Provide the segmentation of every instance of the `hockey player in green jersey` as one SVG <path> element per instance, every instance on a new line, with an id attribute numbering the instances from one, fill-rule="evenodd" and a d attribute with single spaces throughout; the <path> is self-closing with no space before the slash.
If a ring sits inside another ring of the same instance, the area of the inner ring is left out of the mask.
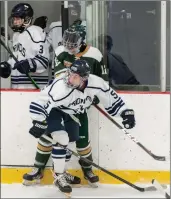
<path id="1" fill-rule="evenodd" d="M 73 62 L 77 59 L 82 59 L 87 61 L 91 67 L 91 73 L 101 77 L 104 72 L 105 74 L 105 68 L 103 62 L 103 58 L 101 53 L 97 48 L 90 46 L 85 43 L 84 43 L 86 32 L 85 34 L 85 30 L 84 26 L 80 25 L 73 25 L 68 29 L 64 32 L 63 39 L 63 45 L 58 47 L 55 51 L 56 57 L 56 62 L 55 73 L 57 74 L 60 70 L 70 66 L 72 62 Z"/>
<path id="2" fill-rule="evenodd" d="M 55 76 L 58 76 L 66 71 L 67 67 L 71 66 L 74 61 L 78 59 L 82 59 L 87 61 L 91 67 L 91 73 L 101 77 L 105 71 L 105 67 L 103 63 L 103 57 L 100 51 L 96 48 L 88 45 L 84 42 L 86 34 L 84 26 L 76 24 L 70 27 L 64 32 L 63 39 L 63 45 L 56 48 L 55 53 L 56 57 L 55 58 Z M 23 176 L 24 180 L 24 184 L 28 184 L 28 182 L 39 179 L 43 177 L 43 171 L 48 160 L 50 156 L 52 148 L 52 144 L 47 141 L 43 138 L 40 138 L 38 142 L 37 150 L 34 167 L 35 166 L 34 172 L 28 173 Z M 88 126 L 88 118 L 87 113 L 83 113 L 76 116 L 79 118 L 81 125 L 79 129 L 79 133 L 80 139 L 76 143 L 77 152 L 82 156 L 87 158 L 93 162 L 91 145 L 89 137 Z M 92 170 L 92 166 L 83 161 L 79 161 L 85 178 L 93 187 L 97 187 L 97 183 L 99 180 L 98 176 L 95 175 Z M 73 184 L 81 183 L 78 178 L 75 176 L 71 177 L 69 183 Z M 70 161 L 71 155 L 68 153 L 66 160 Z"/>

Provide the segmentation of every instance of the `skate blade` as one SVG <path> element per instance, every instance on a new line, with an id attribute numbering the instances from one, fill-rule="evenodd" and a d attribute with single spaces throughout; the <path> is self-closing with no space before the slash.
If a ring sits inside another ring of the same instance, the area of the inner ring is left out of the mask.
<path id="1" fill-rule="evenodd" d="M 40 181 L 40 179 L 36 179 L 31 181 L 25 180 L 23 180 L 22 184 L 25 186 L 31 186 L 40 184 L 41 179 Z"/>
<path id="2" fill-rule="evenodd" d="M 58 188 L 59 192 L 63 194 L 65 197 L 66 198 L 71 198 L 72 196 L 72 192 L 69 193 L 63 192 Z"/>
<path id="3" fill-rule="evenodd" d="M 66 193 L 62 192 L 65 196 L 67 198 L 71 198 L 72 194 L 71 196 L 71 193 Z"/>
<path id="4" fill-rule="evenodd" d="M 96 183 L 91 183 L 91 182 L 87 180 L 90 187 L 94 188 L 98 188 L 98 184 L 95 182 Z"/>
<path id="5" fill-rule="evenodd" d="M 70 184 L 72 188 L 80 188 L 81 186 L 81 184 Z"/>
<path id="6" fill-rule="evenodd" d="M 52 183 L 58 188 L 59 192 L 63 194 L 66 198 L 71 198 L 72 194 L 71 196 L 72 192 L 68 193 L 64 192 L 63 193 L 55 183 L 55 181 Z"/>

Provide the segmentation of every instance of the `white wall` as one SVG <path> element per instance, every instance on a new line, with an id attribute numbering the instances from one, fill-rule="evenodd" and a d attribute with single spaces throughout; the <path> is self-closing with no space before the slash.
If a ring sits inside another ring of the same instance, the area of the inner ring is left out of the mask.
<path id="1" fill-rule="evenodd" d="M 130 170 L 169 170 L 169 163 L 155 161 L 132 141 L 128 138 L 100 113 L 95 108 L 91 108 L 89 111 L 90 131 L 92 142 L 94 161 L 107 169 Z M 28 131 L 31 125 L 31 121 L 29 117 L 29 104 L 36 96 L 39 92 L 20 92 L 2 91 L 1 94 L 1 165 L 33 165 L 36 148 L 36 139 L 29 134 Z M 132 130 L 128 131 L 144 144 L 148 148 L 152 150 L 152 152 L 158 155 L 169 155 L 170 137 L 170 94 L 121 94 L 123 98 L 131 108 L 135 109 L 136 119 L 136 127 Z M 69 168 L 80 168 L 75 158 L 71 162 Z M 116 121 L 120 121 L 118 117 Z M 72 146 L 74 150 L 74 145 L 72 145 Z"/>

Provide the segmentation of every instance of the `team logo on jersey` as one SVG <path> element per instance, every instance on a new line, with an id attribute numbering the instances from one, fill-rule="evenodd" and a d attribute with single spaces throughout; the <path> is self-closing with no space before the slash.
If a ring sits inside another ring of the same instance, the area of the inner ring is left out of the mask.
<path id="1" fill-rule="evenodd" d="M 88 96 L 84 99 L 78 98 L 74 101 L 68 105 L 68 107 L 72 106 L 76 106 L 80 104 L 85 104 L 86 102 L 87 101 L 92 102 L 92 100 L 90 96 Z M 81 106 L 83 110 L 83 108 L 81 105 L 80 108 L 81 110 Z"/>
<path id="2" fill-rule="evenodd" d="M 55 67 L 56 67 L 61 63 L 57 58 L 56 56 L 54 60 Z"/>
<path id="3" fill-rule="evenodd" d="M 17 44 L 13 46 L 13 48 L 14 52 L 15 52 L 19 51 L 23 56 L 24 57 L 25 57 L 26 49 L 21 45 L 23 44 L 18 43 Z"/>

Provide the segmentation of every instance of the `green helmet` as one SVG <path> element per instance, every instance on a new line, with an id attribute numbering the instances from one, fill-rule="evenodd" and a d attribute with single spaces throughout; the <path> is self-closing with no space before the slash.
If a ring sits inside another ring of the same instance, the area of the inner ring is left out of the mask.
<path id="1" fill-rule="evenodd" d="M 80 24 L 74 23 L 68 28 L 68 31 L 78 32 L 80 35 L 82 39 L 82 41 L 84 41 L 86 36 L 86 30 L 84 26 Z"/>
<path id="2" fill-rule="evenodd" d="M 85 27 L 83 25 L 73 24 L 68 28 L 68 29 L 64 31 L 63 40 L 64 41 L 62 41 L 65 48 L 69 50 L 76 48 L 79 48 L 81 44 L 85 39 L 86 34 Z"/>

